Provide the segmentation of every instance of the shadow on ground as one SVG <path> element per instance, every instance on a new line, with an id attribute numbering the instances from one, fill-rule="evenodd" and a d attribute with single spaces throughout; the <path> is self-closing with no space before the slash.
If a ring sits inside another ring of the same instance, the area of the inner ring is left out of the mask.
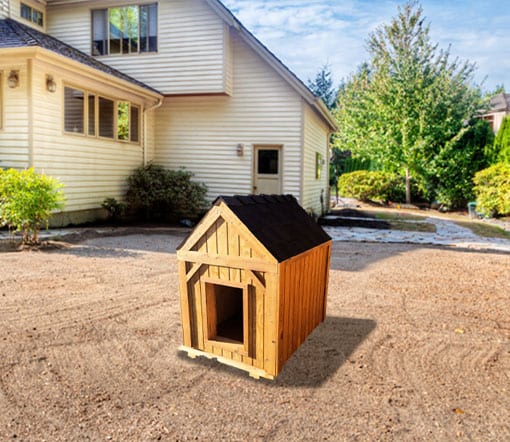
<path id="1" fill-rule="evenodd" d="M 293 355 L 287 362 L 283 370 L 274 381 L 264 380 L 254 380 L 250 378 L 253 382 L 263 382 L 272 387 L 301 387 L 318 388 L 329 378 L 334 375 L 356 349 L 370 334 L 376 327 L 376 321 L 368 319 L 334 317 L 328 316 L 324 322 L 318 326 L 305 342 Z M 183 352 L 179 352 L 179 358 L 208 369 L 214 372 L 228 373 L 237 377 L 249 377 L 246 372 L 219 363 L 219 362 L 202 357 L 190 360 Z"/>
<path id="2" fill-rule="evenodd" d="M 356 349 L 370 334 L 376 327 L 376 321 L 369 319 L 334 317 L 328 316 L 324 322 L 318 326 L 305 342 L 293 355 L 275 381 L 275 386 L 294 387 L 319 387 L 339 369 Z"/>

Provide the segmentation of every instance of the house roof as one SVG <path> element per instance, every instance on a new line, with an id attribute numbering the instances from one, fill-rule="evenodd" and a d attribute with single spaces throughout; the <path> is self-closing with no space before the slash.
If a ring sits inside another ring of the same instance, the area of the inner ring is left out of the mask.
<path id="1" fill-rule="evenodd" d="M 332 131 L 336 131 L 338 127 L 336 122 L 329 110 L 322 100 L 313 93 L 304 82 L 297 77 L 287 66 L 248 30 L 220 0 L 205 0 L 218 14 L 225 22 L 236 29 L 247 44 L 260 56 L 265 60 L 294 88 L 309 105 L 312 106 L 327 123 Z"/>
<path id="2" fill-rule="evenodd" d="M 105 64 L 67 44 L 49 35 L 9 18 L 4 19 L 0 19 L 0 49 L 7 48 L 34 47 L 40 47 L 58 54 L 115 77 L 151 91 L 160 94 L 157 90 L 115 69 Z"/>
<path id="3" fill-rule="evenodd" d="M 279 263 L 331 240 L 321 227 L 304 211 L 292 195 L 261 195 L 255 196 L 219 196 L 213 205 L 223 202 L 250 231 L 255 237 L 271 254 Z"/>
<path id="4" fill-rule="evenodd" d="M 490 101 L 490 108 L 489 112 L 495 112 L 510 111 L 510 94 L 502 93 L 501 93 L 492 97 Z"/>

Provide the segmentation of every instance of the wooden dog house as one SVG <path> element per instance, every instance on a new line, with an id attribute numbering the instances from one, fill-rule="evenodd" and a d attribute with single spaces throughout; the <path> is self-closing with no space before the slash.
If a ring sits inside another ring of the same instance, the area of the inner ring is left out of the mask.
<path id="1" fill-rule="evenodd" d="M 248 371 L 252 377 L 274 379 L 285 363 L 306 338 L 325 318 L 327 289 L 331 248 L 331 239 L 307 214 L 292 196 L 238 196 L 234 197 L 219 197 L 202 220 L 178 249 L 183 344 L 180 348 L 193 358 L 202 355 Z"/>

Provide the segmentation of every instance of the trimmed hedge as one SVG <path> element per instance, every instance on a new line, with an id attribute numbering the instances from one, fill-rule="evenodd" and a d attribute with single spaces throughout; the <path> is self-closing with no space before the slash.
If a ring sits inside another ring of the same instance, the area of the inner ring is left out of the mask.
<path id="1" fill-rule="evenodd" d="M 387 200 L 402 201 L 405 197 L 405 184 L 403 178 L 393 173 L 378 171 L 368 171 L 364 170 L 344 174 L 339 177 L 338 182 L 338 186 L 339 194 L 346 197 L 350 197 L 358 199 L 362 201 L 389 201 Z"/>
<path id="2" fill-rule="evenodd" d="M 510 163 L 496 163 L 496 164 L 475 174 L 474 181 L 475 185 L 474 190 L 477 202 L 477 211 L 487 216 L 502 215 L 510 215 Z"/>

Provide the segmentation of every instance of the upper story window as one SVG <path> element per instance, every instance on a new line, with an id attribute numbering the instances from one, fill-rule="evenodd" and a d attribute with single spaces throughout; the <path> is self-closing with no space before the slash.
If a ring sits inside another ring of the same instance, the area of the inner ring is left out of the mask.
<path id="1" fill-rule="evenodd" d="M 92 55 L 109 55 L 153 52 L 157 52 L 157 26 L 158 18 L 157 3 L 143 5 L 135 5 L 92 10 Z"/>
<path id="2" fill-rule="evenodd" d="M 22 2 L 21 1 L 20 8 L 21 17 L 28 21 L 29 21 L 41 27 L 45 26 L 44 25 L 44 13 Z"/>

